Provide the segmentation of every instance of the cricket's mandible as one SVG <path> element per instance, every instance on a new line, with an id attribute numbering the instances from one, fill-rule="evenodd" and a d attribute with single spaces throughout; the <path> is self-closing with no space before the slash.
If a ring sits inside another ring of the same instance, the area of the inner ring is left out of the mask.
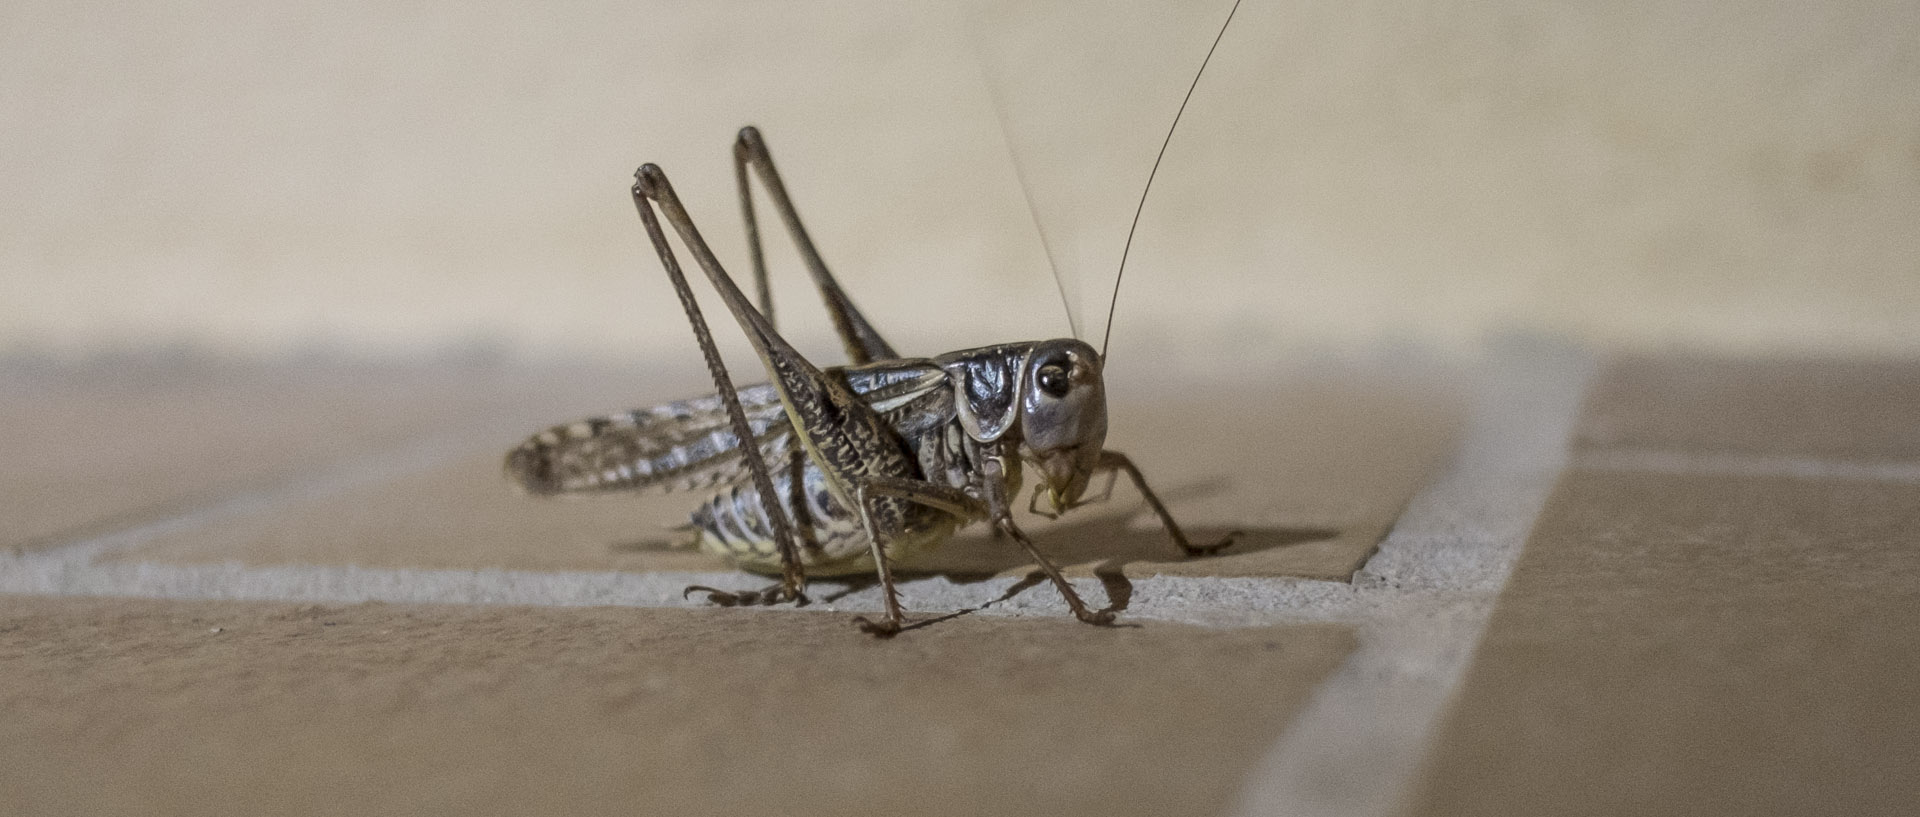
<path id="1" fill-rule="evenodd" d="M 839 286 L 810 240 L 758 130 L 746 126 L 734 141 L 733 158 L 759 305 L 749 299 L 715 257 L 658 166 L 642 165 L 631 190 L 639 216 L 688 317 L 717 390 L 713 395 L 561 425 L 534 435 L 507 454 L 505 471 L 529 494 L 706 490 L 711 494 L 691 515 L 700 548 L 751 572 L 780 576 L 776 585 L 749 593 L 690 586 L 718 604 L 805 602 L 806 577 L 875 573 L 882 591 L 884 618 L 856 620 L 864 631 L 886 637 L 906 625 L 892 572 L 946 540 L 958 527 L 984 521 L 1020 544 L 1057 588 L 1076 617 L 1093 625 L 1112 622 L 1112 611 L 1091 609 L 1012 517 L 1027 466 L 1038 473 L 1028 507 L 1052 515 L 1107 498 L 1119 473 L 1126 475 L 1162 523 L 1173 547 L 1192 557 L 1229 547 L 1232 537 L 1200 546 L 1190 542 L 1129 457 L 1105 448 L 1107 417 L 1102 352 L 1075 338 L 1009 343 L 920 358 L 902 357 L 875 329 Z M 848 366 L 820 368 L 805 358 L 778 333 L 749 184 L 757 177 L 798 249 L 851 361 Z M 739 387 L 729 374 L 661 223 L 675 230 L 758 354 L 769 382 Z M 1105 491 L 1088 496 L 1094 476 L 1107 475 Z"/>

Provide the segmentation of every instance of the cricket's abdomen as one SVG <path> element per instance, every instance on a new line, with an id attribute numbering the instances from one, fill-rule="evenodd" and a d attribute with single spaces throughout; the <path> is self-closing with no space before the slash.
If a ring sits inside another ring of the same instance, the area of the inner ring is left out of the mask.
<path id="1" fill-rule="evenodd" d="M 773 483 L 781 507 L 788 508 L 803 566 L 809 574 L 827 576 L 867 572 L 874 569 L 868 538 L 857 512 L 840 504 L 827 487 L 825 476 L 808 461 L 799 468 L 802 473 L 797 492 L 792 467 L 782 468 L 774 463 Z M 781 561 L 759 493 L 749 482 L 724 488 L 693 511 L 692 521 L 700 533 L 699 545 L 702 550 L 725 559 L 744 570 L 772 574 L 780 573 Z M 909 503 L 883 503 L 881 510 L 899 507 L 901 516 L 891 519 L 876 519 L 888 555 L 897 563 L 929 549 L 948 539 L 960 521 L 939 510 Z"/>

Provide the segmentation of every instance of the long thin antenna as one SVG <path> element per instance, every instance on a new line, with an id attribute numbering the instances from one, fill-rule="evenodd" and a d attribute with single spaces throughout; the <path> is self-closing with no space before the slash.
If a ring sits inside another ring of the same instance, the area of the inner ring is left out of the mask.
<path id="1" fill-rule="evenodd" d="M 1081 330 L 1054 252 L 1038 210 L 1018 152 L 1014 147 L 1005 107 L 1000 98 L 999 90 L 986 64 L 980 44 L 981 39 L 978 28 L 974 27 L 972 41 L 976 65 L 980 66 L 982 79 L 995 115 L 1003 145 L 1007 152 L 1031 220 L 1040 240 L 1065 311 L 1072 336 L 1078 339 L 1081 335 Z"/>
<path id="2" fill-rule="evenodd" d="M 1239 7 L 1241 0 L 1236 0 L 1195 76 L 1170 126 L 1144 187 L 1131 224 L 1116 277 L 1100 353 L 1104 361 L 1111 334 L 1119 291 L 1132 241 L 1154 178 L 1170 143 L 1175 130 L 1199 81 Z"/>

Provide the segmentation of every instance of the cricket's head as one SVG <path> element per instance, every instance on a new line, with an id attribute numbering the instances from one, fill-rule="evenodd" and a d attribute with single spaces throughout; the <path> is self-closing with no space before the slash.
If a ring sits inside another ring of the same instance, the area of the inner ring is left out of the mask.
<path id="1" fill-rule="evenodd" d="M 1057 339 L 1037 344 L 1027 361 L 1020 404 L 1020 417 L 1023 441 L 1045 480 L 1049 499 L 1056 512 L 1064 511 L 1078 500 L 1086 490 L 1102 452 L 1108 426 L 1101 356 L 1088 344 L 1076 339 Z"/>

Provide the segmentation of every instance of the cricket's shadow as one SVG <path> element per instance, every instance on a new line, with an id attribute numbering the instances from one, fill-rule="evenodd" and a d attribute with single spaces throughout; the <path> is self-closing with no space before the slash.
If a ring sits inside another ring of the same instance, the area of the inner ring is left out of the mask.
<path id="1" fill-rule="evenodd" d="M 1213 545 L 1234 533 L 1232 545 L 1216 555 L 1187 557 L 1158 525 L 1125 516 L 1114 515 L 1081 521 L 1064 520 L 1023 527 L 1040 551 L 1059 566 L 1096 564 L 1095 573 L 1122 571 L 1135 563 L 1165 563 L 1202 564 L 1205 560 L 1251 554 L 1305 543 L 1338 538 L 1340 530 L 1316 527 L 1283 528 L 1271 527 L 1182 526 L 1191 543 L 1197 546 Z M 961 532 L 934 552 L 915 559 L 912 564 L 899 568 L 906 575 L 941 575 L 957 581 L 970 581 L 1036 565 L 1030 555 L 1010 537 L 992 537 L 984 527 Z M 1237 575 L 1239 571 L 1224 569 L 1221 575 Z"/>
<path id="2" fill-rule="evenodd" d="M 1158 564 L 1179 563 L 1182 575 L 1205 575 L 1208 561 L 1221 560 L 1220 576 L 1245 575 L 1231 564 L 1239 557 L 1339 537 L 1341 530 L 1323 527 L 1228 526 L 1215 524 L 1182 525 L 1192 545 L 1208 546 L 1237 531 L 1232 545 L 1215 556 L 1186 557 L 1178 548 L 1141 498 L 1122 485 L 1108 504 L 1095 505 L 1051 521 L 1020 513 L 1019 523 L 1041 552 L 1072 576 L 1086 576 L 1088 564 L 1104 587 L 1108 611 L 1124 611 L 1130 603 L 1133 587 L 1127 573 L 1151 575 Z M 901 578 L 939 576 L 960 584 L 974 584 L 1017 572 L 1022 577 L 984 608 L 1038 587 L 1054 592 L 1028 552 L 1010 537 L 996 536 L 986 524 L 976 524 L 957 533 L 951 540 L 895 569 Z M 815 600 L 829 603 L 877 585 L 871 574 L 815 579 Z M 651 539 L 611 546 L 619 552 L 664 554 L 675 550 L 688 559 L 705 559 L 691 551 L 686 542 Z M 1181 485 L 1161 494 L 1178 517 L 1180 500 L 1209 496 L 1225 489 L 1222 480 Z"/>
<path id="3" fill-rule="evenodd" d="M 1104 586 L 1109 600 L 1106 610 L 1121 611 L 1128 607 L 1132 593 L 1129 566 L 1140 565 L 1131 572 L 1152 574 L 1154 564 L 1177 563 L 1188 566 L 1181 574 L 1205 573 L 1204 563 L 1339 537 L 1341 530 L 1323 527 L 1279 527 L 1203 525 L 1182 525 L 1191 544 L 1207 547 L 1234 533 L 1232 545 L 1214 556 L 1186 557 L 1138 497 L 1117 492 L 1111 505 L 1089 509 L 1080 517 L 1069 515 L 1053 521 L 1025 517 L 1020 524 L 1041 552 L 1071 575 L 1086 575 L 1087 564 Z M 983 524 L 963 531 L 932 553 L 921 556 L 898 570 L 903 577 L 937 575 L 959 583 L 976 583 L 1016 571 L 1025 573 L 997 602 L 1048 582 L 1029 554 L 1012 537 L 996 536 Z M 1162 494 L 1169 502 L 1220 491 L 1220 483 L 1185 485 Z M 1224 561 L 1219 575 L 1241 574 Z"/>
<path id="4" fill-rule="evenodd" d="M 1159 527 L 1143 528 L 1124 516 L 1112 516 L 1101 519 L 1053 523 L 1027 530 L 1039 549 L 1071 576 L 1085 576 L 1085 565 L 1092 564 L 1092 574 L 1104 587 L 1106 603 L 1099 608 L 1118 613 L 1129 607 L 1134 590 L 1128 568 L 1139 563 L 1150 574 L 1154 563 L 1179 562 L 1189 564 L 1336 538 L 1341 532 L 1331 528 L 1240 528 L 1232 546 L 1216 556 L 1185 557 Z M 896 571 L 902 579 L 938 576 L 960 584 L 978 584 L 1015 571 L 1023 571 L 1022 577 L 993 600 L 972 609 L 984 609 L 1040 587 L 1039 592 L 1053 592 L 1045 575 L 1023 549 L 1009 538 L 994 538 L 980 531 L 968 531 L 942 546 L 940 550 Z M 829 602 L 877 586 L 877 579 L 870 576 L 822 578 L 821 583 L 842 586 L 823 593 L 819 599 Z M 1195 544 L 1212 544 L 1235 530 L 1216 525 L 1184 529 Z M 1100 605 L 1099 598 L 1087 597 L 1089 605 Z M 1231 569 L 1221 571 L 1221 575 L 1238 575 Z"/>

